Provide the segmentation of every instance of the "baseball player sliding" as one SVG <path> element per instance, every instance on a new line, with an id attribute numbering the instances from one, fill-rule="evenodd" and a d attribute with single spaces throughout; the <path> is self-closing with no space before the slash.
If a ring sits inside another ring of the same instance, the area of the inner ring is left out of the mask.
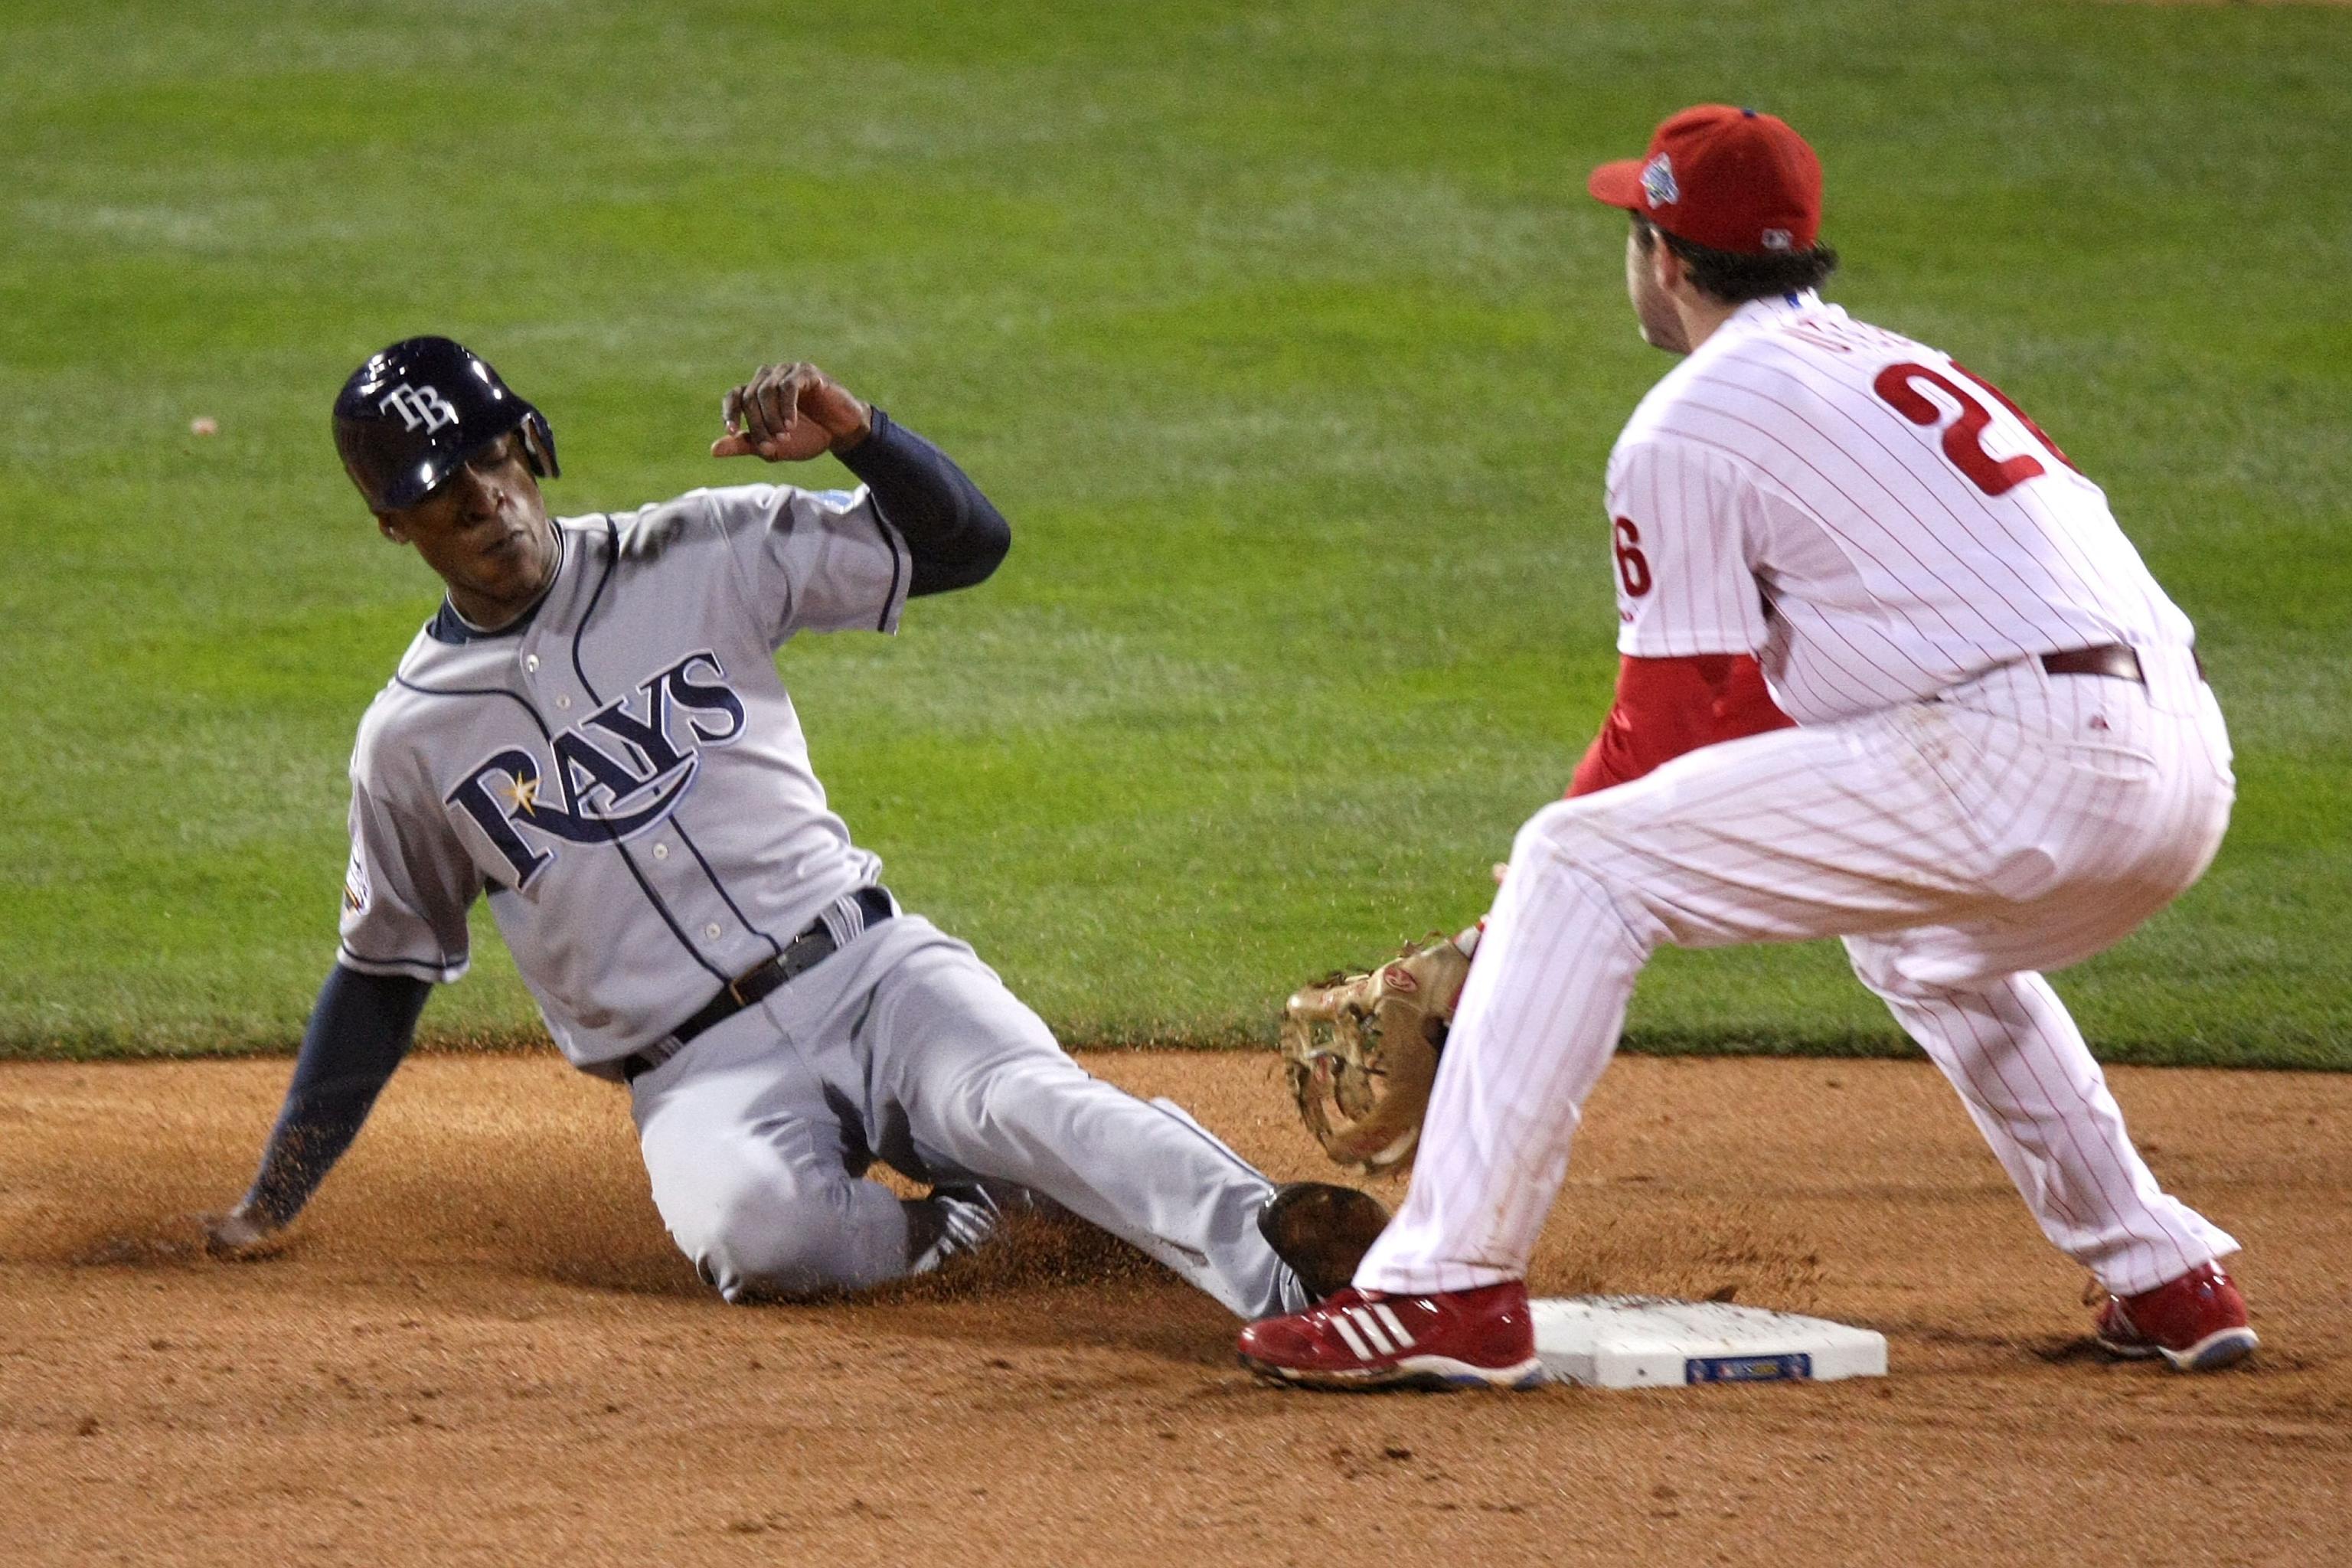
<path id="1" fill-rule="evenodd" d="M 2042 971 L 2082 960 L 2118 941 L 2197 879 L 2220 846 L 2234 794 L 2224 724 L 2192 648 L 2192 632 L 2112 519 L 2104 494 L 2000 391 L 1940 352 L 1855 320 L 1816 295 L 1836 259 L 1818 240 L 1822 172 L 1812 150 L 1782 121 L 1706 105 L 1667 119 L 1643 158 L 1595 170 L 1591 193 L 1632 215 L 1626 286 L 1644 340 L 1684 359 L 1642 402 L 1612 451 L 1606 480 L 1623 658 L 1616 707 L 1570 793 L 1521 829 L 1444 1043 L 1408 1200 L 1344 1290 L 1316 1309 L 1245 1328 L 1243 1359 L 1272 1377 L 1314 1387 L 1528 1385 L 1538 1373 L 1523 1273 L 1564 1174 L 1581 1106 L 1613 1050 L 1634 980 L 1654 949 L 1843 936 L 1855 971 L 1948 1076 L 2052 1242 L 2087 1267 L 2104 1291 L 2095 1330 L 2110 1350 L 2196 1371 L 2238 1362 L 2256 1346 L 2239 1291 L 2216 1262 L 2238 1243 L 2161 1189 L 2133 1147 L 2100 1070 Z M 1751 656 L 1785 718 L 1741 690 Z"/>
<path id="2" fill-rule="evenodd" d="M 1170 1101 L 1142 1102 L 1084 1073 L 971 949 L 899 906 L 827 804 L 773 654 L 797 632 L 895 631 L 907 599 L 981 583 L 1010 548 L 1009 526 L 971 480 L 936 448 L 807 363 L 771 366 L 727 394 L 715 457 L 801 462 L 832 451 L 865 485 L 847 494 L 761 485 L 702 490 L 632 512 L 551 521 L 538 482 L 559 472 L 550 425 L 483 361 L 446 338 L 414 338 L 388 347 L 352 374 L 334 405 L 336 445 L 385 539 L 416 549 L 447 594 L 362 721 L 352 762 L 351 849 L 338 960 L 323 987 L 256 1180 L 237 1208 L 209 1222 L 214 1250 L 234 1256 L 269 1251 L 351 1141 L 404 1051 L 430 987 L 465 973 L 469 905 L 484 895 L 556 1043 L 575 1067 L 627 1086 L 654 1199 L 677 1244 L 729 1301 L 865 1287 L 926 1269 L 989 1237 L 1003 1205 L 1045 1198 L 1124 1238 L 1244 1317 L 1299 1308 L 1342 1284 L 1387 1215 L 1363 1194 L 1318 1184 L 1275 1186 Z M 912 1201 L 860 1177 L 876 1160 L 932 1187 Z"/>

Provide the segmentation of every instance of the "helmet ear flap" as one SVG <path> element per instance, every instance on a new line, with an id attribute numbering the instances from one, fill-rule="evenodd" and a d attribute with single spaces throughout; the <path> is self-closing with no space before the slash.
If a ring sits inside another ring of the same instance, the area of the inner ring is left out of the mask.
<path id="1" fill-rule="evenodd" d="M 551 429 L 543 416 L 534 409 L 526 413 L 519 427 L 530 468 L 536 476 L 546 479 L 560 477 Z"/>

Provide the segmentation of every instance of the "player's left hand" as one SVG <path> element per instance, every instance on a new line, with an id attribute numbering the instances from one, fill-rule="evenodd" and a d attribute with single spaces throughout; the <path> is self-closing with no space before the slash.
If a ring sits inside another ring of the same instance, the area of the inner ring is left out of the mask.
<path id="1" fill-rule="evenodd" d="M 251 1261 L 271 1257 L 283 1250 L 288 1241 L 288 1227 L 271 1226 L 241 1205 L 229 1212 L 200 1215 L 200 1221 L 205 1233 L 205 1249 L 213 1258 L 226 1261 Z"/>
<path id="2" fill-rule="evenodd" d="M 711 447 L 712 457 L 756 456 L 772 462 L 809 460 L 826 451 L 844 451 L 863 440 L 871 430 L 871 408 L 811 363 L 762 365 L 751 380 L 729 390 L 722 403 L 725 434 Z"/>

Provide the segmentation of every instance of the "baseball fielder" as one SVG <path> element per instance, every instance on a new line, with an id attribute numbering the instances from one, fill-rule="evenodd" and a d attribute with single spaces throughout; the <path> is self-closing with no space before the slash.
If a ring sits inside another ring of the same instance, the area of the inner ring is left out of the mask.
<path id="1" fill-rule="evenodd" d="M 1465 984 L 1436 1078 L 1408 1200 L 1344 1291 L 1312 1311 L 1250 1325 L 1240 1342 L 1250 1365 L 1301 1385 L 1527 1385 L 1538 1373 L 1523 1273 L 1563 1177 L 1581 1105 L 1614 1048 L 1633 981 L 1654 949 L 1843 936 L 1856 972 L 1948 1076 L 2052 1242 L 2087 1267 L 2105 1293 L 2096 1331 L 2110 1350 L 2198 1370 L 2239 1361 L 2255 1347 L 2240 1293 L 2215 1262 L 2238 1243 L 2161 1189 L 2133 1147 L 2099 1068 L 2042 972 L 2114 944 L 2198 879 L 2220 845 L 2234 794 L 2227 737 L 2184 618 L 2151 577 L 2094 484 L 1999 390 L 1937 350 L 1853 319 L 1813 291 L 1836 261 L 1818 242 L 1821 168 L 1810 146 L 1777 118 L 1710 105 L 1666 120 L 1643 158 L 1597 169 L 1591 194 L 1632 214 L 1626 284 L 1644 340 L 1685 358 L 1642 402 L 1611 455 L 1606 491 L 1623 658 L 1616 709 L 1570 793 L 1522 828 Z M 1792 728 L 1738 692 L 1750 656 Z"/>
<path id="2" fill-rule="evenodd" d="M 457 980 L 468 964 L 467 908 L 484 896 L 557 1045 L 576 1068 L 627 1086 L 655 1202 L 677 1244 L 729 1301 L 858 1288 L 927 1269 L 989 1236 L 1003 1205 L 1045 1198 L 1126 1239 L 1244 1317 L 1297 1308 L 1343 1283 L 1386 1212 L 1350 1188 L 1274 1185 L 1171 1102 L 1138 1100 L 1083 1072 L 970 948 L 899 906 L 827 804 L 773 654 L 797 632 L 895 631 L 907 599 L 980 583 L 1009 549 L 1009 527 L 970 479 L 938 450 L 807 363 L 771 366 L 727 395 L 717 456 L 799 462 L 831 450 L 865 485 L 852 493 L 754 485 L 697 491 L 629 513 L 550 520 L 538 484 L 559 471 L 549 424 L 483 361 L 445 338 L 396 342 L 353 373 L 334 405 L 336 445 L 386 539 L 416 548 L 448 593 L 359 726 L 341 940 L 255 1183 L 237 1209 L 211 1222 L 214 1249 L 233 1255 L 269 1249 L 353 1137 L 407 1045 L 430 985 Z M 933 1187 L 908 1202 L 861 1175 L 877 1160 Z"/>

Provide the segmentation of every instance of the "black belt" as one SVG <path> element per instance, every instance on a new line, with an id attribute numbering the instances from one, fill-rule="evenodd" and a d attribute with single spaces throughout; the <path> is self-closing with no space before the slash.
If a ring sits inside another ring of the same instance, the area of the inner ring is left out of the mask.
<path id="1" fill-rule="evenodd" d="M 786 944 L 780 953 L 731 981 L 703 1006 L 653 1046 L 624 1058 L 618 1066 L 625 1081 L 631 1081 L 667 1062 L 696 1037 L 756 1003 L 833 954 L 840 945 L 822 916 Z M 893 917 L 896 904 L 886 889 L 869 886 L 844 902 L 853 902 L 863 915 L 863 928 L 869 928 Z"/>
<path id="2" fill-rule="evenodd" d="M 2122 645 L 2106 645 L 2041 655 L 2037 662 L 2049 675 L 2084 675 L 2115 678 L 2146 684 L 2140 661 L 2132 647 Z M 2192 663 L 2200 680 L 2206 678 L 2201 658 L 2191 649 Z"/>

